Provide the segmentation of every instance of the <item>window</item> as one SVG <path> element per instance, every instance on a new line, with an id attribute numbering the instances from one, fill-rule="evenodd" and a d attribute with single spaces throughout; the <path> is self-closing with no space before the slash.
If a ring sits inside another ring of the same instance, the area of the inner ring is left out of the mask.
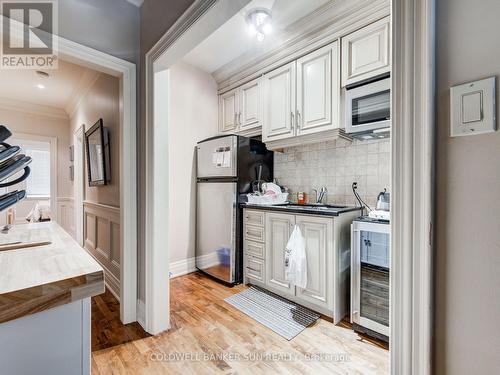
<path id="1" fill-rule="evenodd" d="M 32 162 L 30 166 L 31 173 L 26 182 L 26 191 L 28 196 L 39 196 L 50 197 L 50 151 L 33 149 L 26 149 L 26 155 L 32 157 Z"/>
<path id="2" fill-rule="evenodd" d="M 31 157 L 33 162 L 29 165 L 31 172 L 28 178 L 23 182 L 13 187 L 16 189 L 25 189 L 28 197 L 45 198 L 50 198 L 51 190 L 50 192 L 51 170 L 50 143 L 48 142 L 20 139 L 12 139 L 10 143 L 21 147 L 21 153 Z M 25 172 L 21 171 L 10 179 L 15 179 L 21 176 Z"/>

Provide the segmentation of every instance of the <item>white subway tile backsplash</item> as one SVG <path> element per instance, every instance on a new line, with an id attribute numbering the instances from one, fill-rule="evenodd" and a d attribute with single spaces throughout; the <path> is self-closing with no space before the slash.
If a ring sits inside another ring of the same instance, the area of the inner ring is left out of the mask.
<path id="1" fill-rule="evenodd" d="M 366 202 L 370 205 L 375 205 L 378 193 L 384 189 L 390 187 L 390 139 L 366 141 L 349 141 L 340 139 L 338 140 L 287 148 L 281 153 L 275 153 L 275 176 L 279 183 L 289 188 L 291 199 L 296 199 L 296 193 L 301 190 L 307 193 L 312 202 L 315 198 L 314 189 L 324 186 L 328 188 L 327 202 L 335 204 L 354 204 L 355 200 L 352 194 L 351 186 L 353 181 L 358 181 L 358 190 Z"/>

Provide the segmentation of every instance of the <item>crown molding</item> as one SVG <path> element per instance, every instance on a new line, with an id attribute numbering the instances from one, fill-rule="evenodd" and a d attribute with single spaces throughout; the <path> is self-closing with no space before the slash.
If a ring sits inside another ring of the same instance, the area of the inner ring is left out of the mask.
<path id="1" fill-rule="evenodd" d="M 49 117 L 67 120 L 69 120 L 68 114 L 62 109 L 54 107 L 32 103 L 23 101 L 6 98 L 0 98 L 0 109 L 20 112 L 33 115 Z"/>
<path id="2" fill-rule="evenodd" d="M 390 0 L 335 0 L 329 2 L 287 27 L 284 31 L 275 47 L 263 54 L 256 56 L 255 51 L 250 51 L 218 69 L 212 75 L 218 84 L 219 92 L 224 92 L 261 75 L 352 32 L 357 30 L 390 14 Z"/>
<path id="3" fill-rule="evenodd" d="M 134 5 L 139 8 L 140 8 L 144 1 L 145 0 L 125 0 L 128 2 Z"/>
<path id="4" fill-rule="evenodd" d="M 70 119 L 73 116 L 76 110 L 79 106 L 81 102 L 95 83 L 99 77 L 101 73 L 93 70 L 87 69 L 82 76 L 78 84 L 72 93 L 70 98 L 65 108 L 65 110 Z"/>

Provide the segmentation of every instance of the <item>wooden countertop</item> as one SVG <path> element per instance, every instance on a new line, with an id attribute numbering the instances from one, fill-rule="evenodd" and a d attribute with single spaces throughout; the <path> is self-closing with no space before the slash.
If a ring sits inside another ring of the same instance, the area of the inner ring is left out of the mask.
<path id="1" fill-rule="evenodd" d="M 47 222 L 19 225 L 13 226 L 7 235 L 0 233 L 0 245 L 20 241 L 24 242 L 35 241 L 52 241 L 49 245 L 22 248 L 11 250 L 0 251 L 0 323 L 5 322 L 75 301 L 104 293 L 104 273 L 102 267 L 65 231 L 56 222 Z"/>

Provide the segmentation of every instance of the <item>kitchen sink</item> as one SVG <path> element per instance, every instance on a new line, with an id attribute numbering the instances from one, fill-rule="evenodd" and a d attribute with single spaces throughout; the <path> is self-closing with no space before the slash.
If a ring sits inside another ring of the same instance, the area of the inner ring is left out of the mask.
<path id="1" fill-rule="evenodd" d="M 318 204 L 306 204 L 302 205 L 296 204 L 286 204 L 282 205 L 278 205 L 278 206 L 287 207 L 294 209 L 312 210 L 338 210 L 347 208 L 347 206 L 334 205 Z"/>

